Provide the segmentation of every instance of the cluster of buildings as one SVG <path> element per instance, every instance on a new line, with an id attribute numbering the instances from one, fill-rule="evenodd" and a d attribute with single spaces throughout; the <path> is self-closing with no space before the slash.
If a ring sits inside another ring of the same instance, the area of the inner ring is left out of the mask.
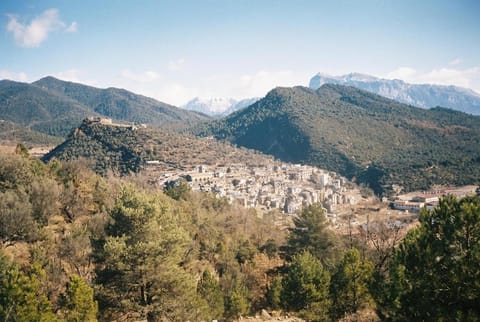
<path id="1" fill-rule="evenodd" d="M 418 212 L 425 207 L 429 210 L 431 210 L 436 206 L 437 206 L 440 198 L 445 196 L 452 195 L 458 198 L 462 198 L 471 195 L 475 195 L 478 191 L 478 186 L 469 185 L 469 186 L 440 189 L 427 191 L 423 191 L 420 193 L 414 195 L 410 194 L 400 196 L 394 201 L 392 205 L 394 209 L 407 211 L 414 212 Z"/>
<path id="2" fill-rule="evenodd" d="M 320 202 L 328 213 L 333 213 L 338 205 L 345 204 L 356 204 L 359 198 L 357 190 L 344 178 L 338 175 L 315 167 L 303 165 L 272 162 L 272 164 L 255 166 L 249 166 L 241 164 L 218 165 L 212 166 L 201 165 L 185 172 L 164 174 L 159 178 L 158 183 L 163 185 L 170 181 L 185 179 L 193 191 L 200 191 L 212 193 L 219 197 L 223 197 L 232 202 L 236 202 L 248 208 L 255 208 L 263 210 L 278 209 L 288 214 L 295 214 L 305 206 L 315 203 Z"/>

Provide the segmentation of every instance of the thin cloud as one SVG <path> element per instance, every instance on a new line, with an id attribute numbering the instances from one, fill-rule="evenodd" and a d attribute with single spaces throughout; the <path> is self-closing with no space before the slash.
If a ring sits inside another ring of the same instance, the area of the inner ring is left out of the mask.
<path id="1" fill-rule="evenodd" d="M 178 58 L 180 59 L 174 60 L 169 62 L 167 66 L 170 71 L 176 71 L 182 69 L 185 63 L 185 60 L 182 58 Z"/>
<path id="2" fill-rule="evenodd" d="M 457 58 L 455 59 L 451 61 L 450 61 L 448 65 L 452 66 L 456 66 L 462 63 L 462 60 L 459 58 Z"/>
<path id="3" fill-rule="evenodd" d="M 444 85 L 454 85 L 467 88 L 470 88 L 474 90 L 478 93 L 480 93 L 480 66 L 469 68 L 464 69 L 448 68 L 443 68 L 435 69 L 421 76 L 421 81 L 426 82 Z"/>
<path id="4" fill-rule="evenodd" d="M 400 67 L 395 70 L 389 73 L 388 73 L 386 77 L 390 79 L 398 79 L 405 80 L 414 78 L 417 73 L 418 72 L 414 69 L 409 67 Z"/>
<path id="5" fill-rule="evenodd" d="M 124 69 L 126 70 L 122 70 L 120 74 L 124 78 L 128 80 L 137 82 L 146 83 L 152 82 L 157 80 L 161 77 L 160 76 L 157 72 L 153 71 L 136 72 L 130 71 L 132 70 Z"/>
<path id="6" fill-rule="evenodd" d="M 293 72 L 288 70 L 282 71 L 273 71 L 261 70 L 253 74 L 244 74 L 239 78 L 235 96 L 240 97 L 258 97 L 263 96 L 272 89 L 279 86 L 289 86 L 305 85 L 305 79 L 303 76 L 297 75 Z"/>
<path id="7" fill-rule="evenodd" d="M 194 87 L 189 87 L 177 82 L 167 82 L 161 81 L 161 78 L 155 80 L 150 82 L 141 82 L 123 77 L 115 80 L 116 81 L 111 83 L 108 85 L 126 89 L 135 93 L 154 98 L 160 101 L 177 106 L 185 103 L 194 97 L 199 96 L 200 92 Z"/>
<path id="8" fill-rule="evenodd" d="M 176 106 L 180 106 L 195 97 L 200 95 L 197 89 L 193 87 L 187 87 L 180 83 L 168 83 L 161 85 L 157 88 L 151 91 L 153 97 L 159 100 Z"/>
<path id="9" fill-rule="evenodd" d="M 51 32 L 63 30 L 70 32 L 75 32 L 77 29 L 77 23 L 73 22 L 68 28 L 65 23 L 60 18 L 58 9 L 53 8 L 44 11 L 44 12 L 29 22 L 21 23 L 17 15 L 7 15 L 9 19 L 6 27 L 8 31 L 12 33 L 16 44 L 22 47 L 31 48 L 39 47 L 48 37 Z"/>
<path id="10" fill-rule="evenodd" d="M 82 82 L 81 73 L 81 71 L 77 69 L 70 69 L 68 70 L 62 71 L 54 74 L 53 76 L 59 79 L 66 81 L 74 82 L 78 82 L 78 83 Z"/>
<path id="11" fill-rule="evenodd" d="M 28 81 L 28 77 L 26 73 L 22 72 L 13 72 L 6 70 L 0 70 L 0 79 L 5 79 L 22 82 L 26 82 Z"/>
<path id="12" fill-rule="evenodd" d="M 78 25 L 76 21 L 75 21 L 71 23 L 69 27 L 65 29 L 65 32 L 70 33 L 77 32 L 78 28 Z"/>
<path id="13" fill-rule="evenodd" d="M 423 83 L 428 83 L 440 85 L 453 85 L 472 89 L 478 93 L 480 93 L 480 66 L 475 66 L 475 67 L 460 69 L 462 68 L 454 68 L 450 62 L 449 66 L 421 72 L 411 67 L 401 67 L 391 72 L 386 75 L 387 78 L 398 78 L 410 83 L 420 84 Z"/>

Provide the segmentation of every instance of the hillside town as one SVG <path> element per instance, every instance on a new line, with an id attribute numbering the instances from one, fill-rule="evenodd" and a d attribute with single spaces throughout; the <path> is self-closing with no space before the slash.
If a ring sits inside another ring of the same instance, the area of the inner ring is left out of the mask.
<path id="1" fill-rule="evenodd" d="M 328 214 L 334 213 L 338 205 L 354 205 L 360 200 L 359 190 L 345 178 L 335 173 L 310 166 L 277 162 L 272 162 L 271 164 L 254 166 L 249 166 L 241 164 L 217 165 L 212 166 L 202 165 L 197 166 L 190 170 L 178 173 L 168 173 L 161 176 L 158 180 L 158 184 L 162 186 L 171 181 L 185 179 L 193 191 L 200 191 L 212 193 L 219 197 L 224 197 L 231 203 L 236 202 L 246 207 L 265 211 L 278 209 L 287 214 L 295 214 L 305 206 L 314 203 L 321 202 Z"/>

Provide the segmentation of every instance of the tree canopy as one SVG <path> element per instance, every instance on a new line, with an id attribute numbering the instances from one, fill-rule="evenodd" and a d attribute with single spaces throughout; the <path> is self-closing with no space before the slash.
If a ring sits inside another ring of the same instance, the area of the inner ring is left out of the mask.
<path id="1" fill-rule="evenodd" d="M 329 226 L 325 216 L 325 212 L 320 203 L 316 203 L 304 208 L 298 216 L 293 219 L 294 223 L 294 227 L 290 229 L 290 233 L 286 249 L 287 256 L 307 251 L 308 251 L 323 262 L 321 263 L 332 266 L 336 260 L 338 241 L 335 235 L 328 227 Z"/>
<path id="2" fill-rule="evenodd" d="M 26 154 L 0 155 L 0 193 L 0 321 L 8 321 L 183 320 L 230 320 L 272 309 L 309 320 L 471 321 L 479 321 L 480 272 L 480 197 L 469 197 L 458 200 L 453 197 L 443 198 L 435 209 L 422 211 L 418 226 L 410 231 L 400 243 L 401 233 L 376 226 L 380 231 L 368 230 L 369 236 L 351 234 L 347 244 L 330 227 L 320 204 L 310 205 L 293 217 L 274 212 L 261 216 L 252 209 L 246 209 L 208 194 L 189 191 L 174 199 L 160 189 L 125 178 L 101 178 L 87 168 L 84 162 L 61 162 L 54 159 L 46 165 Z M 393 241 L 387 241 L 390 233 Z"/>
<path id="3" fill-rule="evenodd" d="M 480 270 L 478 264 L 480 260 L 480 199 L 476 197 L 469 197 L 459 200 L 451 196 L 440 201 L 439 205 L 431 211 L 423 210 L 420 219 L 420 226 L 410 231 L 397 250 L 394 257 L 390 270 L 389 294 L 391 302 L 391 317 L 397 320 L 405 319 L 410 320 L 460 320 L 465 321 L 476 320 L 480 319 Z"/>

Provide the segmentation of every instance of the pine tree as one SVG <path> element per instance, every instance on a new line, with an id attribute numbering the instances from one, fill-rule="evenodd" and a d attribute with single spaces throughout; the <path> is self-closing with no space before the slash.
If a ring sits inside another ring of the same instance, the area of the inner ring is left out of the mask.
<path id="1" fill-rule="evenodd" d="M 247 296 L 248 290 L 244 286 L 240 285 L 236 285 L 236 287 L 232 291 L 227 298 L 226 303 L 226 315 L 230 318 L 237 318 L 243 315 L 248 314 L 250 307 L 249 302 Z"/>
<path id="2" fill-rule="evenodd" d="M 337 240 L 333 232 L 328 229 L 328 224 L 323 210 L 320 204 L 313 204 L 304 208 L 298 217 L 294 217 L 294 221 L 295 227 L 290 230 L 290 235 L 288 239 L 287 252 L 290 257 L 303 251 L 307 251 L 322 261 L 322 264 L 330 266 L 336 261 L 337 245 Z"/>
<path id="3" fill-rule="evenodd" d="M 57 320 L 52 310 L 52 306 L 47 296 L 43 281 L 45 278 L 45 272 L 36 264 L 32 265 L 27 273 L 20 271 L 17 266 L 12 264 L 0 253 L 0 321 L 10 322 L 21 321 L 44 322 L 53 322 Z"/>
<path id="4" fill-rule="evenodd" d="M 197 284 L 194 278 L 179 265 L 182 261 L 190 240 L 188 234 L 179 224 L 179 214 L 173 214 L 169 209 L 171 200 L 163 195 L 157 195 L 135 190 L 133 187 L 128 186 L 123 188 L 117 199 L 111 214 L 114 221 L 107 229 L 107 235 L 101 259 L 102 268 L 98 273 L 98 282 L 103 286 L 101 297 L 111 306 L 124 310 L 137 311 L 150 320 L 155 321 L 161 319 L 195 320 L 201 318 L 206 304 L 197 293 Z"/>
<path id="5" fill-rule="evenodd" d="M 288 268 L 288 272 L 282 282 L 282 292 L 281 296 L 284 307 L 288 310 L 295 311 L 299 311 L 304 318 L 314 321 L 328 321 L 328 313 L 330 306 L 329 292 L 330 280 L 330 275 L 318 259 L 308 252 L 304 253 L 294 256 L 293 260 Z"/>
<path id="6" fill-rule="evenodd" d="M 398 320 L 475 321 L 480 320 L 480 271 L 478 267 L 480 260 L 480 197 L 469 197 L 459 200 L 449 197 L 441 200 L 438 206 L 431 211 L 423 210 L 420 217 L 420 226 L 409 232 L 394 255 L 389 274 L 390 280 L 385 287 L 387 291 L 387 305 L 383 308 L 384 314 Z"/>
<path id="7" fill-rule="evenodd" d="M 276 276 L 273 280 L 267 291 L 267 300 L 269 307 L 273 309 L 277 309 L 281 307 L 282 301 L 281 297 L 282 291 L 282 280 L 281 276 Z"/>
<path id="8" fill-rule="evenodd" d="M 354 313 L 358 310 L 367 305 L 373 303 L 373 300 L 369 290 L 370 286 L 373 281 L 374 266 L 369 260 L 361 260 L 359 250 L 352 248 L 345 252 L 343 258 L 337 267 L 335 272 L 332 277 L 330 289 L 332 301 L 332 314 L 333 319 L 338 319 L 348 314 Z"/>
<path id="9" fill-rule="evenodd" d="M 199 283 L 197 288 L 198 292 L 201 296 L 206 302 L 209 309 L 207 315 L 209 320 L 218 320 L 223 317 L 224 311 L 224 302 L 223 293 L 218 282 L 210 272 L 209 270 L 205 270 Z"/>
<path id="10" fill-rule="evenodd" d="M 92 288 L 87 285 L 83 279 L 76 275 L 72 275 L 67 285 L 66 292 L 64 296 L 65 318 L 66 322 L 93 322 L 97 321 L 96 315 L 98 311 L 98 306 L 94 299 L 94 293 Z"/>

